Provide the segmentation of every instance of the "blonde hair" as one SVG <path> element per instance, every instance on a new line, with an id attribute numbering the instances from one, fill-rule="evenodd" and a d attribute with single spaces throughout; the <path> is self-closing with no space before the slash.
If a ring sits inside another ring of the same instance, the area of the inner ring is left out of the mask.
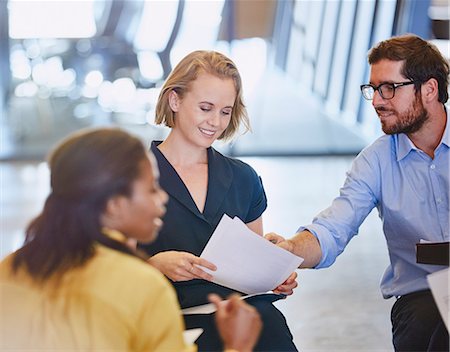
<path id="1" fill-rule="evenodd" d="M 197 79 L 200 73 L 206 73 L 214 75 L 220 78 L 230 78 L 233 80 L 236 92 L 236 99 L 231 113 L 231 117 L 229 125 L 218 139 L 229 140 L 236 134 L 239 129 L 241 122 L 245 128 L 244 133 L 251 129 L 247 111 L 243 102 L 242 91 L 242 83 L 240 75 L 236 66 L 232 60 L 219 52 L 199 50 L 192 52 L 183 58 L 172 71 L 165 82 L 161 90 L 156 107 L 155 124 L 164 124 L 171 128 L 174 126 L 174 113 L 169 104 L 169 96 L 171 91 L 175 91 L 181 100 L 189 90 L 189 84 Z"/>

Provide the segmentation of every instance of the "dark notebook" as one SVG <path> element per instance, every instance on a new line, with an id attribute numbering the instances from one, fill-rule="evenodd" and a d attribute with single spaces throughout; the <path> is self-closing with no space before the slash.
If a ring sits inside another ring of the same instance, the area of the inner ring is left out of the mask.
<path id="1" fill-rule="evenodd" d="M 449 242 L 433 242 L 429 243 L 420 243 L 416 244 L 416 259 L 417 263 L 425 264 L 440 265 L 444 265 L 449 266 Z"/>

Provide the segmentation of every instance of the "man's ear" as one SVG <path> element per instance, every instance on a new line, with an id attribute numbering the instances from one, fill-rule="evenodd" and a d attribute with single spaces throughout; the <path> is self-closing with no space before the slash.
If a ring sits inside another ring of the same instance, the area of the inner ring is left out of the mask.
<path id="1" fill-rule="evenodd" d="M 168 99 L 169 105 L 172 111 L 174 112 L 178 112 L 179 108 L 180 100 L 177 93 L 173 90 L 171 91 L 170 91 Z"/>
<path id="2" fill-rule="evenodd" d="M 439 89 L 437 80 L 434 78 L 430 78 L 429 80 L 422 84 L 421 89 L 422 98 L 423 98 L 425 103 L 430 103 L 436 100 L 437 101 L 439 97 Z"/>

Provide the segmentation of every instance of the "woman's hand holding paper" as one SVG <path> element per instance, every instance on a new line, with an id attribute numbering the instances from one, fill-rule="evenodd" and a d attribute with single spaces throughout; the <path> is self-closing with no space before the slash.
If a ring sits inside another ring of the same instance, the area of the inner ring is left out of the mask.
<path id="1" fill-rule="evenodd" d="M 274 293 L 286 295 L 292 295 L 294 290 L 298 285 L 297 280 L 296 282 L 297 277 L 297 273 L 293 272 L 288 278 L 288 279 L 272 291 L 274 292 Z"/>
<path id="2" fill-rule="evenodd" d="M 210 262 L 204 259 L 187 252 L 179 251 L 165 251 L 156 254 L 148 259 L 148 263 L 152 265 L 173 281 L 186 281 L 194 279 L 203 279 L 209 281 L 211 281 L 213 277 L 208 273 L 204 271 L 201 267 L 207 268 L 213 271 L 216 271 L 216 266 Z"/>

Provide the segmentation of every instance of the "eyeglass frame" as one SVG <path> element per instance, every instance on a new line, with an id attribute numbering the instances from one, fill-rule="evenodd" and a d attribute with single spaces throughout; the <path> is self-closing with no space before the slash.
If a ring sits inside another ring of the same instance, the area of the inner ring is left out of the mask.
<path id="1" fill-rule="evenodd" d="M 396 89 L 403 86 L 410 85 L 415 83 L 415 81 L 406 81 L 408 82 L 403 82 L 393 83 L 389 82 L 381 83 L 380 85 L 376 86 L 375 86 L 371 84 L 364 84 L 360 86 L 361 93 L 365 100 L 373 100 L 374 95 L 376 90 L 384 100 L 389 100 L 394 98 Z M 384 96 L 380 88 L 387 85 L 392 87 L 393 89 L 392 97 L 388 98 L 384 97 Z M 364 93 L 363 90 L 369 87 L 373 88 L 373 93 L 372 98 L 367 98 Z"/>

